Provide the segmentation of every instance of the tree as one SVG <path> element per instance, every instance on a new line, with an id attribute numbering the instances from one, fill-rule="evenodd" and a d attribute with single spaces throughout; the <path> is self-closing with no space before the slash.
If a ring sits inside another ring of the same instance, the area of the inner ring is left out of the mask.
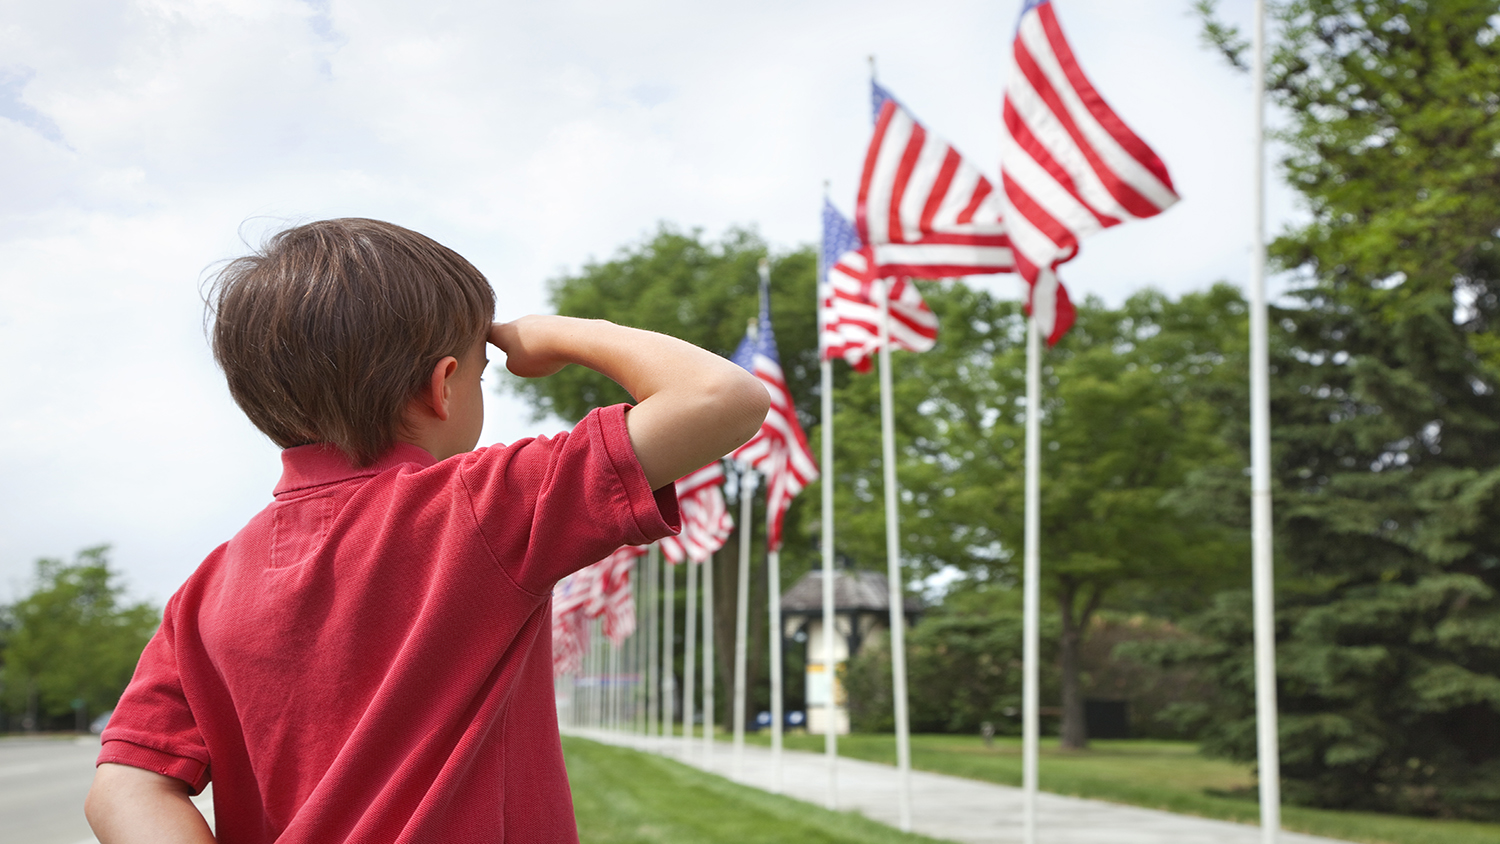
<path id="1" fill-rule="evenodd" d="M 770 259 L 772 319 L 787 380 L 806 429 L 816 424 L 818 371 L 815 303 L 815 256 L 809 248 L 775 256 L 754 231 L 733 228 L 717 243 L 705 242 L 701 231 L 683 232 L 665 224 L 642 243 L 624 248 L 610 261 L 588 263 L 577 275 L 558 277 L 549 283 L 550 300 L 557 313 L 574 317 L 606 319 L 620 324 L 666 333 L 729 358 L 758 312 L 758 261 Z M 531 402 L 539 417 L 552 414 L 574 423 L 594 407 L 630 400 L 628 395 L 606 376 L 576 365 L 546 379 L 507 379 L 508 387 Z"/>
<path id="2" fill-rule="evenodd" d="M 1240 553 L 1229 531 L 1189 514 L 1172 495 L 1193 472 L 1234 471 L 1234 455 L 1221 440 L 1225 408 L 1210 400 L 1213 389 L 1242 369 L 1244 304 L 1234 290 L 1223 286 L 1175 302 L 1147 290 L 1116 311 L 1091 301 L 1080 308 L 1078 323 L 1044 362 L 1042 506 L 1043 588 L 1057 611 L 1059 675 L 1065 747 L 1087 745 L 1079 658 L 1093 618 L 1106 605 L 1161 612 L 1192 605 L 1202 593 L 1224 586 L 1228 560 Z M 923 289 L 941 325 L 938 347 L 924 354 L 893 356 L 901 483 L 903 561 L 922 576 L 952 566 L 977 581 L 1003 586 L 1017 584 L 1024 512 L 1024 322 L 1018 307 L 956 282 Z M 883 559 L 877 384 L 869 379 L 852 379 L 837 397 L 838 544 L 854 555 Z"/>
<path id="3" fill-rule="evenodd" d="M 47 720 L 72 714 L 77 721 L 112 708 L 127 685 L 140 653 L 160 622 L 160 612 L 146 603 L 122 604 L 123 590 L 108 563 L 108 545 L 82 550 L 71 563 L 56 559 L 38 559 L 34 590 L 10 608 L 12 628 L 5 643 L 2 675 L 7 709 L 23 713 L 32 730 Z"/>
<path id="4" fill-rule="evenodd" d="M 1500 539 L 1500 355 L 1500 246 L 1500 37 L 1494 0 L 1301 0 L 1270 5 L 1280 33 L 1268 69 L 1268 89 L 1286 117 L 1284 175 L 1303 196 L 1311 220 L 1279 237 L 1269 250 L 1276 264 L 1294 278 L 1296 303 L 1278 312 L 1274 350 L 1273 423 L 1278 569 L 1277 614 L 1282 763 L 1287 799 L 1327 806 L 1491 818 L 1500 817 Z M 1248 596 L 1228 593 L 1196 625 L 1211 638 L 1198 657 L 1217 661 L 1228 704 L 1214 713 L 1207 736 L 1210 747 L 1243 758 L 1254 758 Z M 1209 39 L 1233 56 L 1239 36 L 1211 18 Z"/>

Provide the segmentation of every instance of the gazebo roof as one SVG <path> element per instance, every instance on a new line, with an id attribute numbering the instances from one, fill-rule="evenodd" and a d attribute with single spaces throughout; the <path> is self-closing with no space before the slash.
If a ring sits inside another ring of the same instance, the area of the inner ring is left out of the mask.
<path id="1" fill-rule="evenodd" d="M 889 612 L 889 592 L 887 575 L 877 572 L 841 569 L 834 572 L 834 603 L 836 612 L 870 611 Z M 822 612 L 822 571 L 814 570 L 803 577 L 790 589 L 783 593 L 780 604 L 783 614 L 813 614 Z M 919 597 L 906 595 L 903 602 L 905 613 L 920 613 L 923 608 Z"/>

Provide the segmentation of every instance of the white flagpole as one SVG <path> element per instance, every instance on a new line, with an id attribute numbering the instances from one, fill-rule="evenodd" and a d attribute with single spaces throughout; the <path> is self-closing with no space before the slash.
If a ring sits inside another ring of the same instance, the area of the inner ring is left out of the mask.
<path id="1" fill-rule="evenodd" d="M 837 809 L 837 741 L 836 718 L 837 714 L 834 635 L 835 630 L 834 583 L 834 507 L 833 440 L 834 428 L 832 390 L 832 361 L 824 358 L 820 364 L 820 384 L 822 439 L 821 491 L 822 495 L 821 543 L 822 561 L 822 621 L 824 640 L 823 664 L 829 690 L 825 718 L 825 754 L 828 778 L 825 805 L 830 810 Z M 819 345 L 821 350 L 823 321 L 827 317 L 822 304 L 823 291 L 819 289 Z M 826 284 L 827 272 L 819 249 L 819 284 Z M 829 184 L 826 180 L 824 184 L 826 202 Z"/>
<path id="2" fill-rule="evenodd" d="M 1280 829 L 1279 748 L 1275 653 L 1275 631 L 1272 541 L 1272 516 L 1267 299 L 1264 268 L 1264 176 L 1263 172 L 1264 66 L 1264 0 L 1257 0 L 1253 39 L 1254 159 L 1253 239 L 1250 287 L 1252 510 L 1252 567 L 1259 787 L 1262 842 L 1275 844 Z"/>
<path id="3" fill-rule="evenodd" d="M 698 566 L 689 559 L 684 565 L 687 580 L 683 701 L 684 706 L 683 723 L 683 758 L 687 759 L 692 750 L 694 727 L 696 685 L 695 680 L 696 669 L 697 607 L 697 572 Z"/>
<path id="4" fill-rule="evenodd" d="M 703 597 L 703 644 L 702 649 L 704 736 L 703 761 L 705 768 L 711 770 L 714 735 L 715 703 L 715 628 L 713 575 L 714 557 L 702 563 Z"/>
<path id="5" fill-rule="evenodd" d="M 771 794 L 781 794 L 782 772 L 783 700 L 782 630 L 780 600 L 781 590 L 779 560 L 779 549 L 770 546 L 771 522 L 775 517 L 768 498 L 767 509 L 768 569 L 768 599 L 769 621 L 768 639 L 770 654 L 771 732 L 772 780 Z M 762 257 L 758 266 L 761 290 L 769 291 L 770 280 L 768 259 Z M 784 448 L 789 450 L 793 445 L 784 443 Z M 787 470 L 784 465 L 777 471 Z"/>
<path id="6" fill-rule="evenodd" d="M 608 644 L 609 650 L 608 721 L 608 728 L 616 731 L 620 729 L 619 717 L 620 713 L 619 699 L 620 653 L 620 646 L 616 645 L 613 640 L 606 637 L 604 641 Z"/>
<path id="7" fill-rule="evenodd" d="M 888 579 L 894 710 L 900 787 L 898 796 L 899 828 L 906 833 L 912 831 L 909 724 L 907 706 L 907 682 L 904 643 L 904 591 L 900 563 L 898 499 L 892 399 L 887 282 L 882 279 L 875 282 L 872 293 L 878 300 L 880 311 L 879 342 L 881 409 L 888 565 Z"/>
<path id="8" fill-rule="evenodd" d="M 633 602 L 637 623 L 631 637 L 631 673 L 634 678 L 631 700 L 632 732 L 643 737 L 645 733 L 644 685 L 641 681 L 644 675 L 644 662 L 642 658 L 642 648 L 646 638 L 646 614 L 644 604 L 644 560 L 639 560 L 631 573 Z"/>
<path id="9" fill-rule="evenodd" d="M 662 737 L 667 738 L 672 737 L 674 728 L 675 704 L 675 566 L 667 560 L 663 560 L 663 609 L 664 617 L 661 661 L 662 695 Z"/>
<path id="10" fill-rule="evenodd" d="M 782 790 L 783 691 L 782 664 L 782 629 L 780 599 L 781 592 L 780 585 L 779 550 L 768 550 L 769 629 L 771 688 L 771 750 L 773 771 L 771 793 L 780 794 Z M 772 516 L 768 509 L 768 519 Z"/>
<path id="11" fill-rule="evenodd" d="M 603 656 L 599 641 L 599 619 L 593 619 L 588 622 L 588 639 L 589 647 L 587 664 L 591 680 L 588 727 L 595 730 L 602 728 L 602 710 L 601 697 L 603 666 Z"/>
<path id="12" fill-rule="evenodd" d="M 738 584 L 736 606 L 736 634 L 734 664 L 733 733 L 733 774 L 735 779 L 742 779 L 743 767 L 745 717 L 747 634 L 749 590 L 751 517 L 754 491 L 756 485 L 755 474 L 747 465 L 740 467 L 738 492 L 741 505 Z"/>
<path id="13" fill-rule="evenodd" d="M 836 674 L 834 584 L 833 447 L 832 376 L 832 361 L 825 360 L 821 362 L 822 420 L 822 608 L 824 645 L 823 652 L 824 673 L 828 684 L 828 698 L 825 709 L 825 753 L 828 779 L 825 806 L 831 810 L 837 809 L 837 727 Z"/>
<path id="14" fill-rule="evenodd" d="M 658 650 L 660 617 L 658 602 L 658 572 L 660 553 L 659 546 L 653 543 L 648 551 L 643 593 L 648 618 L 646 650 L 647 673 L 646 684 L 647 706 L 645 735 L 649 739 L 659 734 L 659 671 Z"/>
<path id="15" fill-rule="evenodd" d="M 1040 431 L 1039 417 L 1040 403 L 1041 344 L 1039 327 L 1034 317 L 1028 319 L 1027 348 L 1027 391 L 1024 494 L 1025 500 L 1023 574 L 1023 844 L 1036 844 L 1037 820 L 1036 806 L 1038 785 L 1039 711 L 1040 521 L 1039 483 Z"/>

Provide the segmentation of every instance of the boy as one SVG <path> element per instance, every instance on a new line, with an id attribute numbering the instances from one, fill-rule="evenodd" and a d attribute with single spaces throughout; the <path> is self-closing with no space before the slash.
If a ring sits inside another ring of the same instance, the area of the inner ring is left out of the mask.
<path id="1" fill-rule="evenodd" d="M 262 252 L 230 263 L 215 281 L 213 347 L 237 403 L 283 451 L 284 473 L 270 505 L 209 556 L 171 600 L 106 731 L 86 814 L 102 844 L 214 841 L 189 799 L 212 780 L 219 842 L 541 842 L 578 840 L 552 706 L 549 591 L 555 581 L 624 545 L 647 543 L 677 530 L 673 481 L 747 441 L 764 419 L 769 397 L 755 379 L 725 359 L 666 336 L 595 321 L 537 315 L 492 325 L 493 294 L 483 276 L 457 254 L 414 232 L 370 219 L 319 222 L 278 233 Z M 481 432 L 485 340 L 503 350 L 511 373 L 538 378 L 578 362 L 620 382 L 638 403 L 594 410 L 569 433 L 472 451 Z"/>

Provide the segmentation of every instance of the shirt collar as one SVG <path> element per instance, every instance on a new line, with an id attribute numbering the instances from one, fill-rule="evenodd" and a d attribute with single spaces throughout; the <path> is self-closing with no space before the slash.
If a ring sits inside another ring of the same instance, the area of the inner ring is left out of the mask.
<path id="1" fill-rule="evenodd" d="M 363 477 L 370 477 L 405 464 L 415 464 L 419 469 L 437 464 L 435 457 L 418 446 L 399 441 L 369 466 L 355 467 L 340 450 L 330 444 L 316 444 L 287 448 L 282 451 L 283 475 L 273 491 L 275 496 L 310 488 Z"/>

